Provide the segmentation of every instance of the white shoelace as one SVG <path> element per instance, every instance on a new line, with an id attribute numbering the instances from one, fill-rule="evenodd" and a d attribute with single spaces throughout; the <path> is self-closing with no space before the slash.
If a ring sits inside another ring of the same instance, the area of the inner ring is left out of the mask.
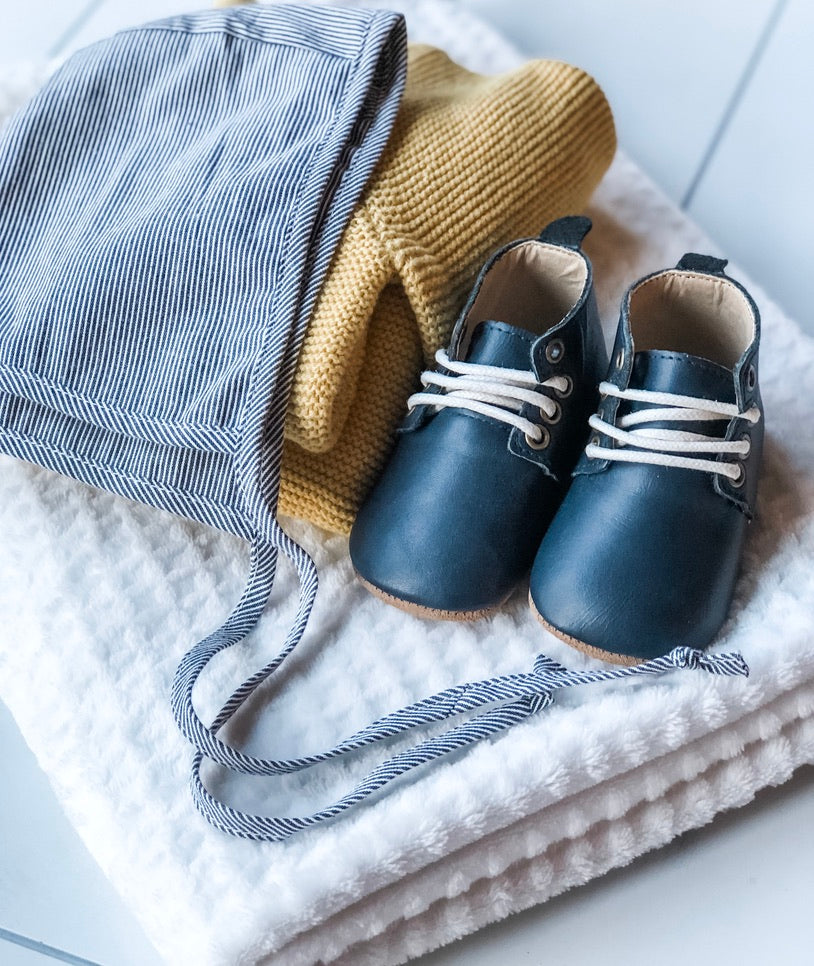
<path id="1" fill-rule="evenodd" d="M 557 422 L 560 414 L 560 404 L 539 390 L 535 373 L 528 371 L 450 360 L 445 349 L 440 349 L 434 356 L 439 365 L 454 374 L 448 375 L 428 370 L 421 375 L 421 382 L 424 387 L 436 386 L 442 389 L 443 393 L 418 392 L 410 396 L 406 404 L 411 409 L 421 404 L 438 408 L 453 407 L 469 410 L 516 427 L 523 432 L 531 445 L 540 444 L 546 437 L 546 431 L 538 424 L 520 415 L 523 404 L 530 404 L 539 409 L 542 418 L 550 422 Z M 571 382 L 567 376 L 554 376 L 539 384 L 564 396 L 570 394 Z"/>
<path id="2" fill-rule="evenodd" d="M 652 403 L 657 408 L 647 408 L 621 417 L 616 426 L 593 414 L 588 422 L 594 430 L 616 440 L 622 447 L 634 446 L 636 451 L 598 445 L 598 438 L 594 437 L 586 448 L 586 455 L 591 458 L 668 466 L 715 473 L 726 476 L 739 486 L 743 479 L 742 463 L 718 461 L 715 457 L 724 453 L 746 458 L 751 448 L 748 438 L 729 441 L 693 432 L 653 427 L 629 428 L 640 424 L 666 421 L 689 422 L 728 420 L 738 416 L 753 424 L 760 420 L 760 410 L 755 406 L 741 413 L 736 405 L 706 399 L 645 390 L 620 389 L 610 382 L 601 382 L 599 389 L 602 396 L 612 396 L 625 401 Z M 675 455 L 680 453 L 710 454 L 709 458 Z"/>

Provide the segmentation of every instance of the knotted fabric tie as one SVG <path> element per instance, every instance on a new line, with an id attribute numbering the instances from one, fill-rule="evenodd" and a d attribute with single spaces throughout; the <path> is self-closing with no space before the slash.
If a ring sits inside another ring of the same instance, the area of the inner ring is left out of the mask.
<path id="1" fill-rule="evenodd" d="M 451 687 L 379 718 L 326 751 L 291 759 L 262 759 L 237 750 L 216 737 L 218 732 L 295 648 L 303 632 L 316 593 L 317 575 L 314 561 L 275 524 L 274 545 L 255 541 L 249 584 L 237 608 L 221 628 L 190 651 L 178 669 L 173 690 L 173 709 L 180 729 L 196 748 L 191 775 L 191 791 L 197 808 L 211 824 L 234 835 L 255 840 L 282 841 L 295 832 L 323 823 L 356 805 L 407 772 L 500 733 L 552 705 L 557 689 L 658 674 L 678 669 L 700 670 L 723 676 L 748 676 L 749 668 L 739 653 L 710 654 L 682 646 L 663 656 L 634 666 L 618 666 L 589 670 L 570 670 L 543 654 L 537 656 L 531 672 L 508 674 Z M 476 711 L 480 712 L 442 733 L 429 738 L 379 764 L 341 799 L 305 816 L 268 816 L 248 814 L 216 799 L 206 788 L 200 772 L 205 757 L 236 772 L 249 775 L 277 776 L 301 771 L 343 757 L 368 746 L 406 734 L 416 728 Z M 248 626 L 254 626 L 266 602 L 274 577 L 278 548 L 294 562 L 300 578 L 300 605 L 297 617 L 280 653 L 236 690 L 208 727 L 199 717 L 191 701 L 195 683 L 213 655 L 242 639 Z"/>

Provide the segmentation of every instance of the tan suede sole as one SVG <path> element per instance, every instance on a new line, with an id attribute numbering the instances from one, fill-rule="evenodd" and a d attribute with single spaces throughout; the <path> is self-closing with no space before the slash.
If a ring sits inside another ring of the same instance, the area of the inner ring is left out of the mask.
<path id="1" fill-rule="evenodd" d="M 357 571 L 353 570 L 359 581 L 370 593 L 391 605 L 414 616 L 424 619 L 469 622 L 475 621 L 493 615 L 505 601 L 501 602 L 493 607 L 477 610 L 467 611 L 445 610 L 426 607 L 400 598 L 385 591 L 363 578 Z"/>
<path id="2" fill-rule="evenodd" d="M 545 629 L 559 640 L 580 651 L 605 662 L 620 665 L 631 666 L 642 663 L 643 659 L 606 651 L 572 637 L 552 625 L 542 617 L 537 608 L 529 591 L 529 605 L 532 612 Z"/>

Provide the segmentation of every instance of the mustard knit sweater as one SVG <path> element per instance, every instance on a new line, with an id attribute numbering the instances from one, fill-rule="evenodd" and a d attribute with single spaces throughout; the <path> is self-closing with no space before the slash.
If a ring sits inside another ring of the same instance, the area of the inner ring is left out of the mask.
<path id="1" fill-rule="evenodd" d="M 464 70 L 439 50 L 424 46 L 411 46 L 406 92 L 389 144 L 336 251 L 305 338 L 288 411 L 280 499 L 280 512 L 302 517 L 334 531 L 347 531 L 363 498 L 383 464 L 420 371 L 446 341 L 480 266 L 494 249 L 514 238 L 536 234 L 550 219 L 581 210 L 614 156 L 615 134 L 610 108 L 596 83 L 581 70 L 559 62 L 534 61 L 507 75 L 485 77 Z"/>

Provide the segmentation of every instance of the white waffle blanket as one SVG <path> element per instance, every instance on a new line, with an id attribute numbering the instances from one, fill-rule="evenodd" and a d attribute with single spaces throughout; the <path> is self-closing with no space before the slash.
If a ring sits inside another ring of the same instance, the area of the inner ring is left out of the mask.
<path id="1" fill-rule="evenodd" d="M 718 811 L 746 803 L 761 786 L 783 782 L 800 763 L 814 761 L 814 343 L 735 268 L 763 310 L 762 383 L 768 430 L 758 521 L 752 528 L 734 612 L 717 649 L 740 649 L 752 667 L 749 680 L 682 671 L 658 680 L 557 694 L 555 706 L 503 736 L 429 770 L 420 771 L 333 823 L 273 845 L 239 841 L 215 831 L 194 811 L 187 789 L 189 751 L 170 716 L 169 693 L 174 667 L 188 646 L 222 620 L 243 588 L 247 549 L 235 539 L 6 458 L 0 461 L 0 696 L 7 703 L 81 836 L 160 952 L 173 964 L 396 964 L 556 895 L 710 820 Z M 573 667 L 590 661 L 547 636 L 529 613 L 523 587 L 497 617 L 471 626 L 419 622 L 369 596 L 353 580 L 344 540 L 292 523 L 294 534 L 317 558 L 323 580 L 309 630 L 290 664 L 256 702 L 247 744 L 255 752 L 284 758 L 321 750 L 378 715 L 454 683 L 530 667 L 539 650 Z M 655 189 L 629 160 L 618 158 L 589 208 L 595 227 L 589 239 L 604 320 L 611 331 L 626 284 L 649 271 L 673 264 L 685 250 L 712 251 L 713 245 Z M 298 814 L 333 800 L 382 755 L 375 752 L 287 779 L 234 779 L 214 786 L 240 807 Z M 457 60 L 486 72 L 510 68 L 519 58 L 498 38 L 456 8 L 426 0 L 407 11 L 411 37 L 446 47 Z M 214 713 L 219 698 L 273 654 L 292 618 L 295 579 L 284 569 L 261 627 L 246 645 L 218 657 L 201 688 L 200 708 Z M 7 112 L 33 82 L 7 73 L 0 81 L 0 110 Z"/>

